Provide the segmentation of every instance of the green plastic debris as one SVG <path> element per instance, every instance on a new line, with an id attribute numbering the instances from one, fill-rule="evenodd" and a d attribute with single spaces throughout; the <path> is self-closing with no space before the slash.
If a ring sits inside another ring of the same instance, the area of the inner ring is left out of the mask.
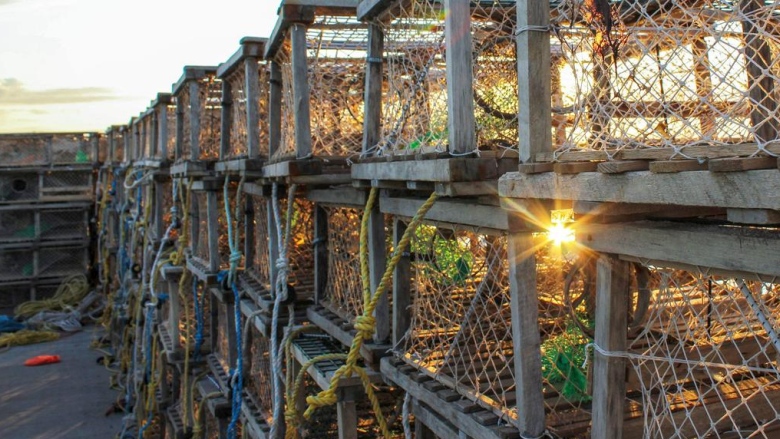
<path id="1" fill-rule="evenodd" d="M 89 160 L 87 153 L 82 150 L 79 150 L 76 154 L 76 155 L 75 159 L 76 163 L 87 163 Z"/>
<path id="2" fill-rule="evenodd" d="M 559 389 L 561 395 L 569 402 L 585 402 L 591 399 L 587 392 L 587 371 L 584 366 L 586 355 L 585 349 L 590 340 L 578 327 L 571 322 L 567 322 L 565 332 L 549 338 L 542 343 L 542 371 L 544 379 L 550 384 Z"/>
<path id="3" fill-rule="evenodd" d="M 419 137 L 412 141 L 409 145 L 409 149 L 414 150 L 418 149 L 424 145 L 429 145 L 435 141 L 443 139 L 447 135 L 446 131 L 442 132 L 435 133 L 428 131 L 423 136 Z"/>

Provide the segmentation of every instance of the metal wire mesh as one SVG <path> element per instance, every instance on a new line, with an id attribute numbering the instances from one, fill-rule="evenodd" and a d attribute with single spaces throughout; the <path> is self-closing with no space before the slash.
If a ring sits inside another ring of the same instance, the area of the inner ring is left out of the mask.
<path id="1" fill-rule="evenodd" d="M 245 70 L 241 67 L 235 69 L 225 80 L 229 81 L 231 88 L 232 116 L 231 120 L 230 147 L 226 158 L 239 158 L 248 156 L 248 137 L 251 130 L 257 130 L 259 141 L 259 157 L 266 157 L 268 149 L 268 91 L 269 73 L 265 63 L 258 63 L 258 84 L 256 88 L 258 95 L 253 97 L 248 94 Z M 254 127 L 248 127 L 247 100 L 254 98 L 258 115 L 258 125 Z"/>
<path id="2" fill-rule="evenodd" d="M 91 163 L 95 161 L 90 143 L 91 135 L 55 134 L 51 136 L 51 153 L 50 163 L 57 164 Z"/>
<path id="3" fill-rule="evenodd" d="M 2 135 L 0 138 L 0 162 L 7 166 L 35 166 L 47 164 L 48 152 L 48 139 L 42 136 L 30 136 Z"/>
<path id="4" fill-rule="evenodd" d="M 37 270 L 37 276 L 42 277 L 64 276 L 68 275 L 85 273 L 87 269 L 88 255 L 88 248 L 84 247 L 57 247 L 55 248 L 42 248 L 38 251 Z"/>
<path id="5" fill-rule="evenodd" d="M 91 193 L 92 175 L 92 170 L 86 170 L 78 171 L 74 170 L 69 170 L 65 171 L 49 171 L 44 174 L 42 189 L 74 187 L 72 188 L 77 189 L 84 190 L 86 187 Z"/>
<path id="6" fill-rule="evenodd" d="M 780 291 L 777 284 L 748 279 L 738 279 L 711 275 L 704 271 L 684 271 L 648 265 L 653 274 L 652 298 L 647 309 L 647 317 L 641 332 L 630 343 L 629 352 L 637 356 L 629 358 L 630 365 L 627 390 L 630 405 L 641 405 L 644 416 L 626 423 L 628 429 L 649 438 L 664 437 L 776 437 L 780 410 L 780 374 L 777 369 L 780 340 L 777 333 L 780 313 Z"/>
<path id="7" fill-rule="evenodd" d="M 762 147 L 776 140 L 778 123 L 776 111 L 775 89 L 779 71 L 777 61 L 779 42 L 776 30 L 776 5 L 772 2 L 746 0 L 739 2 L 708 0 L 689 5 L 671 1 L 660 1 L 649 4 L 637 2 L 563 1 L 554 3 L 552 16 L 553 34 L 553 102 L 555 117 L 553 137 L 559 152 L 582 149 L 613 152 L 628 148 L 672 148 L 674 154 L 689 158 L 701 153 L 686 153 L 685 147 L 724 145 L 754 141 L 758 146 L 747 154 L 759 153 Z"/>
<path id="8" fill-rule="evenodd" d="M 40 228 L 39 232 L 41 239 L 49 240 L 72 239 L 85 239 L 88 235 L 88 212 L 83 208 L 81 209 L 46 210 L 40 212 Z"/>
<path id="9" fill-rule="evenodd" d="M 27 249 L 22 250 L 5 250 L 0 253 L 0 281 L 6 281 L 30 278 L 35 275 L 35 253 Z"/>
<path id="10" fill-rule="evenodd" d="M 0 202 L 8 202 L 32 200 L 38 199 L 39 195 L 39 182 L 37 173 L 9 173 L 0 175 Z"/>
<path id="11" fill-rule="evenodd" d="M 310 89 L 310 104 L 312 151 L 315 156 L 348 156 L 360 153 L 362 146 L 364 73 L 367 42 L 366 25 L 351 17 L 325 15 L 317 17 L 307 30 L 308 64 L 308 81 Z M 281 65 L 283 84 L 283 107 L 287 107 L 287 111 L 283 111 L 283 133 L 281 145 L 272 158 L 282 158 L 295 156 L 294 132 L 289 127 L 294 127 L 292 109 L 296 108 L 293 101 L 292 84 L 292 67 L 289 54 L 290 46 L 288 41 L 277 60 Z"/>
<path id="12" fill-rule="evenodd" d="M 3 242 L 12 242 L 33 240 L 39 236 L 35 226 L 35 211 L 31 209 L 22 209 L 24 210 L 5 211 L 0 214 L 0 240 Z"/>
<path id="13" fill-rule="evenodd" d="M 404 154 L 447 150 L 448 126 L 448 101 L 445 44 L 445 17 L 442 2 L 435 0 L 412 0 L 390 9 L 379 22 L 385 34 L 385 66 L 386 74 L 383 97 L 382 135 L 377 154 Z M 515 16 L 515 2 L 497 1 L 472 2 L 471 24 L 473 68 L 473 91 L 478 145 L 479 149 L 500 151 L 516 147 L 518 139 L 517 63 L 514 32 Z"/>

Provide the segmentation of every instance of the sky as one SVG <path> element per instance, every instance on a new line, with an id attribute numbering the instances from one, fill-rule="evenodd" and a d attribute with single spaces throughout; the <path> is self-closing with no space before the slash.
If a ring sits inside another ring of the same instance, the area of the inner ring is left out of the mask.
<path id="1" fill-rule="evenodd" d="M 158 92 L 171 92 L 171 86 L 181 76 L 183 65 L 219 65 L 237 50 L 239 40 L 245 36 L 268 37 L 275 23 L 279 0 L 221 0 L 206 8 L 205 2 L 186 0 L 136 0 L 129 2 L 114 0 L 0 0 L 0 133 L 27 132 L 102 132 L 111 125 L 127 123 L 131 117 L 145 110 Z"/>

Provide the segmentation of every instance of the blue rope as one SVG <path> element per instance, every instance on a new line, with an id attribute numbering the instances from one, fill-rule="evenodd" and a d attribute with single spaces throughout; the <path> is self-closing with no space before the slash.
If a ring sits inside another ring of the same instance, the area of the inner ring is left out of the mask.
<path id="1" fill-rule="evenodd" d="M 194 304 L 194 312 L 196 320 L 196 329 L 194 353 L 195 361 L 199 361 L 201 348 L 203 342 L 204 336 L 203 334 L 204 330 L 203 314 L 198 297 L 198 282 L 197 278 L 193 277 L 192 287 Z"/>
<path id="2" fill-rule="evenodd" d="M 240 293 L 234 280 L 231 286 L 234 297 L 234 314 L 236 338 L 237 356 L 237 363 L 234 371 L 235 383 L 232 390 L 232 417 L 228 429 L 228 439 L 236 439 L 236 428 L 241 410 L 243 381 L 243 363 L 242 340 L 241 322 L 240 299 Z"/>
<path id="3" fill-rule="evenodd" d="M 145 342 L 144 350 L 146 354 L 145 376 L 147 385 L 151 382 L 151 365 L 153 360 L 152 355 L 152 326 L 154 311 L 154 307 L 151 306 L 147 306 L 147 314 L 145 323 L 145 327 L 147 335 Z M 151 410 L 144 425 L 139 430 L 138 439 L 142 439 L 145 431 L 152 422 L 153 412 Z M 138 401 L 137 404 L 142 404 L 142 401 Z"/>

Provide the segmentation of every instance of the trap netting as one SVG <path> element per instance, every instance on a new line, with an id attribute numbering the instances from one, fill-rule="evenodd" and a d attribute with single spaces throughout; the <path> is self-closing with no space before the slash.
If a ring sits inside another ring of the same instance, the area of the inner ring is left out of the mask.
<path id="1" fill-rule="evenodd" d="M 154 120 L 155 116 L 154 109 L 150 109 L 141 117 L 142 153 L 142 158 L 151 158 L 155 157 L 156 146 L 155 143 L 156 136 L 154 130 L 155 125 Z"/>
<path id="2" fill-rule="evenodd" d="M 780 66 L 778 62 L 777 4 L 757 0 L 728 1 L 706 0 L 685 6 L 671 0 L 663 0 L 650 3 L 629 1 L 609 2 L 598 0 L 564 0 L 553 3 L 551 22 L 552 66 L 553 141 L 558 153 L 573 150 L 605 150 L 608 157 L 624 148 L 671 148 L 673 156 L 691 157 L 706 155 L 702 153 L 686 153 L 686 146 L 712 146 L 755 141 L 757 148 L 744 150 L 741 154 L 755 154 L 777 139 L 778 118 L 775 91 Z"/>
<path id="3" fill-rule="evenodd" d="M 26 172 L 24 173 L 5 173 L 0 176 L 0 202 L 9 202 L 31 200 L 36 200 L 39 196 L 39 181 L 38 174 Z"/>
<path id="4" fill-rule="evenodd" d="M 388 10 L 378 21 L 385 34 L 382 134 L 376 153 L 381 155 L 448 151 L 448 103 L 444 5 L 438 0 L 410 0 Z M 515 19 L 515 2 L 491 0 L 472 2 L 471 23 L 473 70 L 473 94 L 476 121 L 477 145 L 465 145 L 470 149 L 500 151 L 516 147 L 518 140 L 517 109 L 518 105 L 517 59 L 514 33 Z"/>
<path id="5" fill-rule="evenodd" d="M 630 337 L 628 359 L 630 363 L 627 385 L 629 407 L 640 405 L 644 416 L 632 421 L 626 421 L 624 432 L 635 432 L 649 438 L 664 437 L 738 437 L 767 438 L 776 437 L 780 415 L 780 376 L 777 366 L 780 344 L 778 320 L 780 313 L 780 290 L 777 283 L 763 282 L 757 275 L 751 279 L 732 278 L 713 275 L 703 268 L 688 272 L 654 265 L 645 265 L 652 274 L 651 298 L 647 303 L 646 317 L 637 336 Z"/>
<path id="6" fill-rule="evenodd" d="M 270 272 L 271 262 L 269 256 L 269 234 L 268 209 L 267 198 L 253 195 L 252 200 L 254 225 L 254 242 L 253 261 L 251 266 L 247 267 L 248 272 L 259 282 L 267 288 L 270 283 Z"/>
<path id="7" fill-rule="evenodd" d="M 124 160 L 124 134 L 117 129 L 112 129 L 109 134 L 109 147 L 111 151 L 111 162 L 120 162 Z M 174 120 L 174 134 L 175 132 L 175 118 Z"/>
<path id="8" fill-rule="evenodd" d="M 209 232 L 209 209 L 207 192 L 192 192 L 197 205 L 198 217 L 197 243 L 192 255 L 208 268 L 212 258 L 217 258 L 219 270 L 229 269 L 231 252 L 228 240 L 227 218 L 225 212 L 223 191 L 216 191 L 216 210 L 217 230 L 217 236 L 211 236 Z M 235 217 L 235 195 L 238 182 L 230 182 L 229 197 L 230 214 L 233 221 L 233 230 L 239 234 L 239 242 L 243 242 L 244 231 L 242 226 L 236 227 L 236 223 L 239 219 Z M 211 239 L 217 241 L 218 254 L 210 255 L 209 243 Z M 243 257 L 238 264 L 239 268 L 244 265 Z"/>
<path id="9" fill-rule="evenodd" d="M 192 253 L 192 257 L 199 263 L 204 266 L 208 267 L 210 258 L 209 251 L 209 234 L 208 213 L 209 209 L 207 200 L 208 196 L 206 192 L 198 191 L 192 191 L 191 194 L 193 207 L 196 214 L 191 220 L 194 226 L 195 236 L 191 237 Z"/>
<path id="10" fill-rule="evenodd" d="M 181 118 L 183 126 L 183 138 L 181 142 L 180 160 L 211 160 L 219 158 L 220 142 L 221 104 L 221 81 L 212 73 L 208 73 L 205 77 L 198 80 L 198 97 L 191 96 L 189 86 L 184 86 L 175 97 L 180 102 L 183 113 Z M 193 157 L 191 138 L 192 132 L 195 128 L 195 121 L 191 120 L 192 115 L 190 110 L 193 105 L 193 99 L 197 99 L 196 105 L 199 109 L 197 125 L 199 128 L 197 157 Z"/>
<path id="11" fill-rule="evenodd" d="M 270 346 L 269 339 L 258 332 L 252 326 L 251 342 L 249 345 L 249 359 L 248 364 L 244 363 L 245 372 L 244 381 L 244 388 L 252 402 L 258 409 L 263 419 L 268 422 L 273 420 L 273 400 L 272 387 L 273 379 Z M 245 326 L 246 318 L 242 323 L 242 328 Z"/>
<path id="12" fill-rule="evenodd" d="M 40 248 L 36 253 L 36 268 L 26 266 L 22 269 L 26 272 L 33 271 L 36 277 L 62 277 L 77 274 L 83 274 L 87 271 L 88 257 L 88 248 L 84 246 L 69 246 L 65 247 Z"/>
<path id="13" fill-rule="evenodd" d="M 314 294 L 314 227 L 313 223 L 314 215 L 314 203 L 301 197 L 296 197 L 293 202 L 293 210 L 290 214 L 291 237 L 287 252 L 289 267 L 288 278 L 288 284 L 294 288 L 297 302 L 311 299 Z M 279 199 L 280 217 L 284 228 L 288 212 L 288 201 L 286 196 Z"/>
<path id="14" fill-rule="evenodd" d="M 160 191 L 156 196 L 155 209 L 159 209 L 154 214 L 155 221 L 161 221 L 157 228 L 163 235 L 156 238 L 162 239 L 166 231 L 172 222 L 172 212 L 171 210 L 174 206 L 174 201 L 172 189 L 173 184 L 179 185 L 178 190 L 184 190 L 179 183 L 175 183 L 170 180 L 155 184 L 155 190 Z M 169 235 L 169 241 L 174 242 L 179 236 L 179 228 L 171 228 Z M 179 220 L 181 220 L 183 213 L 180 207 L 180 203 L 176 199 L 177 215 Z"/>
<path id="15" fill-rule="evenodd" d="M 248 139 L 251 133 L 257 133 L 259 141 L 258 145 L 259 157 L 268 157 L 268 104 L 269 82 L 270 78 L 269 71 L 265 62 L 259 62 L 257 66 L 258 70 L 258 84 L 247 84 L 246 73 L 243 65 L 239 66 L 223 79 L 230 84 L 231 96 L 231 120 L 230 143 L 225 159 L 245 158 L 249 156 L 248 145 Z M 254 101 L 257 112 L 257 126 L 249 126 L 247 103 L 250 99 Z"/>
<path id="16" fill-rule="evenodd" d="M 326 15 L 315 18 L 314 22 L 308 26 L 306 36 L 307 43 L 308 81 L 310 92 L 310 118 L 313 155 L 346 157 L 360 153 L 362 149 L 364 86 L 367 39 L 367 25 L 353 17 Z M 280 146 L 272 157 L 279 160 L 296 157 L 294 112 L 296 108 L 293 93 L 293 71 L 290 52 L 291 45 L 288 39 L 280 50 L 277 60 L 281 66 L 283 87 L 282 124 L 282 138 Z"/>
<path id="17" fill-rule="evenodd" d="M 507 239 L 505 234 L 463 226 L 440 225 L 429 223 L 421 226 L 415 233 L 410 246 L 412 299 L 410 328 L 394 351 L 398 357 L 463 396 L 490 410 L 499 418 L 498 422 L 516 425 L 518 415 L 515 381 L 515 356 L 513 342 Z M 549 241 L 546 234 L 539 234 L 534 240 L 535 247 L 531 250 L 536 258 L 536 277 L 542 362 L 543 395 L 549 429 L 562 437 L 574 437 L 588 430 L 590 422 L 589 391 L 587 371 L 583 366 L 585 347 L 590 340 L 573 322 L 567 311 L 563 294 L 566 274 L 572 265 L 555 243 Z M 574 285 L 573 291 L 582 291 L 582 285 Z"/>
<path id="18" fill-rule="evenodd" d="M 166 146 L 166 156 L 163 157 L 162 151 L 157 150 L 156 155 L 157 158 L 166 159 L 170 161 L 174 161 L 176 152 L 176 135 L 177 131 L 176 124 L 176 105 L 172 103 L 165 106 L 164 115 L 167 123 L 166 128 L 166 138 L 161 141 L 161 146 L 164 142 Z"/>
<path id="19" fill-rule="evenodd" d="M 358 208 L 331 206 L 322 206 L 326 212 L 327 220 L 327 236 L 328 264 L 326 288 L 322 304 L 334 313 L 346 321 L 352 323 L 357 316 L 362 315 L 364 306 L 361 278 L 360 253 L 360 232 L 363 210 Z"/>
<path id="20" fill-rule="evenodd" d="M 44 210 L 40 212 L 40 219 L 38 232 L 41 239 L 48 240 L 83 239 L 88 236 L 88 211 L 83 208 L 79 209 L 70 209 Z"/>

